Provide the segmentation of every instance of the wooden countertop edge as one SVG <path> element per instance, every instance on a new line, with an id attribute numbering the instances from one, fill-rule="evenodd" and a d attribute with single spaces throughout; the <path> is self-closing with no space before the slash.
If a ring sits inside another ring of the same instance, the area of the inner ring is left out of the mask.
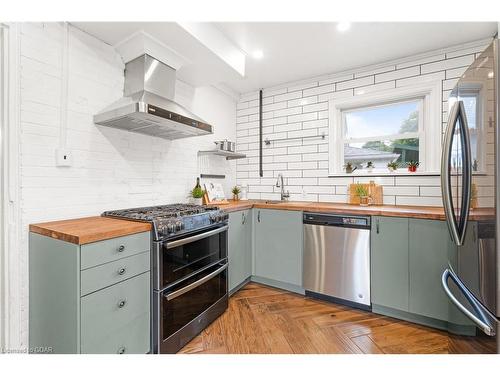
<path id="1" fill-rule="evenodd" d="M 447 220 L 443 209 L 439 207 L 394 206 L 390 205 L 361 207 L 356 205 L 340 204 L 338 206 L 334 203 L 299 202 L 279 203 L 275 204 L 256 201 L 247 201 L 243 202 L 234 202 L 224 205 L 219 205 L 219 207 L 227 212 L 234 212 L 254 208 L 285 210 L 340 214 L 365 215 L 395 217 L 400 217 L 437 220 Z M 470 215 L 470 220 L 490 219 L 495 216 L 488 214 L 488 209 L 476 209 L 476 212 L 472 211 Z"/>
<path id="2" fill-rule="evenodd" d="M 35 233 L 52 238 L 79 245 L 82 245 L 123 236 L 151 231 L 151 224 L 142 222 L 99 217 L 89 217 L 83 218 L 41 223 L 33 224 L 29 224 L 29 231 Z M 106 227 L 104 223 L 108 221 L 113 227 Z M 95 227 L 92 225 L 95 221 Z"/>

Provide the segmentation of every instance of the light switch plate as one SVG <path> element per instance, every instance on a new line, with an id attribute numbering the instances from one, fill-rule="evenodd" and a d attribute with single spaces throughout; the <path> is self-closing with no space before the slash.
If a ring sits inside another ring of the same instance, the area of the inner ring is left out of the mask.
<path id="1" fill-rule="evenodd" d="M 61 167 L 71 167 L 73 163 L 73 160 L 71 151 L 67 149 L 59 148 L 57 149 L 56 150 L 56 166 Z"/>

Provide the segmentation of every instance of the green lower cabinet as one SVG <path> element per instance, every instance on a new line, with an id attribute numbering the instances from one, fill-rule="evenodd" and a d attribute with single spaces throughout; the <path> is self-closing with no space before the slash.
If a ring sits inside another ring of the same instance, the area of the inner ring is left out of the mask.
<path id="1" fill-rule="evenodd" d="M 441 283 L 441 275 L 448 266 L 448 262 L 454 262 L 458 250 L 451 240 L 446 222 L 437 220 L 414 219 L 382 217 L 373 217 L 372 223 L 371 252 L 371 282 L 372 308 L 374 312 L 442 329 L 447 329 L 455 333 L 471 335 L 476 331 L 471 323 L 453 306 L 444 292 Z"/>
<path id="2" fill-rule="evenodd" d="M 230 294 L 234 293 L 240 287 L 251 277 L 252 273 L 252 210 L 246 210 L 229 213 L 228 249 L 229 271 L 229 288 Z"/>
<path id="3" fill-rule="evenodd" d="M 35 352 L 68 353 L 144 354 L 150 351 L 150 232 L 141 233 L 93 243 L 81 246 L 34 233 L 30 233 L 29 246 L 29 348 Z"/>
<path id="4" fill-rule="evenodd" d="M 446 221 L 415 219 L 410 219 L 409 232 L 409 312 L 436 319 L 447 321 L 449 314 L 449 299 L 441 286 L 441 276 L 448 265 L 449 254 L 455 246 L 450 237 Z"/>
<path id="5" fill-rule="evenodd" d="M 267 209 L 254 209 L 254 270 L 255 280 L 266 283 L 270 285 L 294 291 L 303 293 L 302 284 L 303 230 L 303 226 L 302 211 L 296 211 L 277 210 Z"/>
<path id="6" fill-rule="evenodd" d="M 371 294 L 372 304 L 383 306 L 404 311 L 408 311 L 409 303 L 409 297 L 408 290 L 409 282 L 408 263 L 409 259 L 408 244 L 408 226 L 409 222 L 407 218 L 373 217 L 372 220 L 371 243 Z"/>

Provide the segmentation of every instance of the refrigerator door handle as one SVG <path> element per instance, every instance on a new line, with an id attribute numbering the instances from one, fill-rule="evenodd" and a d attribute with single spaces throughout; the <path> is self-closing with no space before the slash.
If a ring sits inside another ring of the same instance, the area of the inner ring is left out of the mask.
<path id="1" fill-rule="evenodd" d="M 458 226 L 456 221 L 456 217 L 453 210 L 450 177 L 450 169 L 452 145 L 453 145 L 452 141 L 455 128 L 455 124 L 458 119 L 459 113 L 459 105 L 457 101 L 451 109 L 446 130 L 442 152 L 441 167 L 441 177 L 442 197 L 446 219 L 452 239 L 458 245 L 460 245 L 460 236 L 458 230 Z"/>
<path id="2" fill-rule="evenodd" d="M 464 105 L 463 101 L 459 101 L 459 113 L 458 115 L 461 121 L 461 133 L 463 141 L 462 145 L 463 155 L 463 168 L 462 172 L 464 179 L 462 186 L 462 198 L 459 228 L 459 232 L 460 246 L 464 243 L 470 208 L 472 184 L 472 162 L 469 130 L 468 129 L 468 124 Z"/>
<path id="3" fill-rule="evenodd" d="M 495 325 L 497 320 L 476 298 L 467 288 L 454 272 L 449 269 L 447 269 L 443 272 L 441 280 L 443 289 L 451 301 L 457 308 L 480 328 L 483 332 L 489 336 L 496 336 Z M 448 285 L 448 280 L 451 279 L 456 285 L 466 298 L 473 308 L 479 317 L 474 314 L 465 307 L 453 294 Z"/>

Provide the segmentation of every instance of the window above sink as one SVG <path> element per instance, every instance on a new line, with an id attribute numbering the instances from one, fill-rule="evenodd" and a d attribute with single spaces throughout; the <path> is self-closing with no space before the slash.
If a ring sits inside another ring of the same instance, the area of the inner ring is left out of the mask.
<path id="1" fill-rule="evenodd" d="M 439 174 L 441 146 L 441 86 L 438 82 L 422 85 L 393 89 L 337 100 L 330 101 L 330 146 L 329 176 L 362 175 L 408 175 L 406 164 L 411 161 L 419 162 L 418 174 Z M 387 164 L 391 162 L 396 162 L 400 167 L 395 171 L 389 171 Z M 347 173 L 344 167 L 348 162 L 355 168 L 351 173 Z M 369 161 L 373 167 L 368 168 Z"/>

